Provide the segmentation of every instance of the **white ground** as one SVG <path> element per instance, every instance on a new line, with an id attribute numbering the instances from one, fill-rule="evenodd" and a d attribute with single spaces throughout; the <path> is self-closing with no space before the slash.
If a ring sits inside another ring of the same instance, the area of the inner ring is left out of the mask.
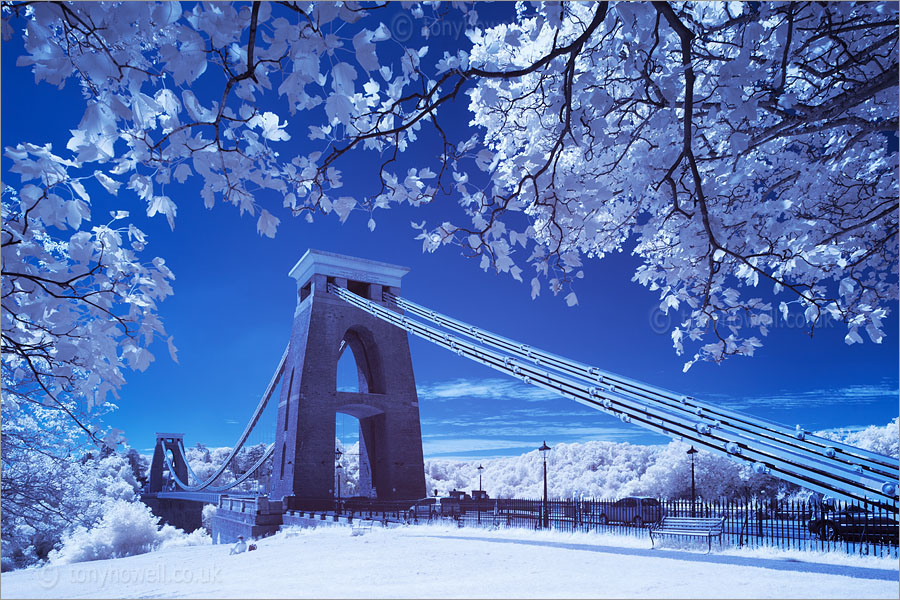
<path id="1" fill-rule="evenodd" d="M 362 536 L 352 537 L 348 528 L 327 528 L 286 531 L 259 541 L 257 551 L 231 556 L 227 545 L 176 548 L 127 558 L 63 565 L 6 573 L 0 577 L 3 598 L 111 598 L 196 597 L 217 598 L 294 597 L 332 598 L 337 597 L 554 598 L 898 598 L 898 560 L 841 555 L 837 554 L 735 550 L 704 555 L 700 550 L 666 548 L 651 550 L 647 539 L 585 533 L 569 534 L 520 530 L 455 529 L 443 526 L 419 526 L 383 530 L 377 527 Z"/>

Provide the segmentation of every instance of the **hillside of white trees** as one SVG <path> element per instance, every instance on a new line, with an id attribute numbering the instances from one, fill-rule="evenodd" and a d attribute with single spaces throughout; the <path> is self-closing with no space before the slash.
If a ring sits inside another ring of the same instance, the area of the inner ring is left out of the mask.
<path id="1" fill-rule="evenodd" d="M 664 446 L 648 446 L 598 441 L 584 443 L 556 444 L 548 455 L 548 489 L 550 497 L 565 498 L 578 497 L 609 498 L 637 495 L 665 498 L 690 498 L 690 458 L 686 453 L 688 445 L 674 441 Z M 482 474 L 483 488 L 492 497 L 538 498 L 542 493 L 542 469 L 540 453 L 536 450 L 521 456 L 483 460 L 459 461 L 435 459 L 426 460 L 426 481 L 430 494 L 436 488 L 441 496 L 451 489 L 470 490 L 478 488 L 478 465 L 485 466 Z M 698 496 L 711 499 L 723 497 L 740 498 L 763 497 L 774 498 L 803 492 L 799 487 L 770 476 L 754 473 L 749 464 L 742 464 L 702 451 L 695 455 L 695 477 Z M 871 426 L 859 431 L 819 432 L 819 435 L 888 455 L 897 457 L 900 429 L 896 418 L 884 426 Z"/>

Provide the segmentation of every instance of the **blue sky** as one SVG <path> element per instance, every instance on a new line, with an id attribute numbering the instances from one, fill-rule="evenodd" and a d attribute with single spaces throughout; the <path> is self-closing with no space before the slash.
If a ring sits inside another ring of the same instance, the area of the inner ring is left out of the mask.
<path id="1" fill-rule="evenodd" d="M 97 193 L 94 215 L 105 215 L 108 207 L 131 210 L 150 237 L 149 252 L 164 257 L 176 275 L 175 295 L 161 304 L 160 313 L 178 348 L 178 364 L 171 361 L 163 343 L 154 348 L 157 359 L 145 373 L 131 373 L 109 423 L 124 430 L 131 445 L 143 450 L 153 445 L 155 431 L 184 431 L 186 444 L 231 445 L 238 436 L 272 374 L 289 336 L 296 295 L 294 281 L 286 274 L 309 247 L 412 267 L 403 281 L 403 295 L 416 302 L 531 345 L 640 380 L 791 425 L 800 424 L 811 430 L 883 424 L 898 415 L 898 324 L 896 303 L 884 329 L 889 333 L 883 344 L 845 345 L 843 325 L 826 321 L 810 339 L 797 316 L 786 322 L 779 317 L 755 357 L 731 359 L 720 365 L 700 363 L 685 374 L 671 345 L 669 320 L 657 312 L 658 296 L 629 280 L 639 260 L 627 253 L 585 262 L 585 277 L 576 288 L 580 304 L 571 308 L 548 292 L 531 301 L 528 284 L 484 271 L 450 247 L 424 255 L 409 222 L 464 218 L 451 196 L 419 210 L 406 206 L 376 213 L 377 228 L 371 234 L 366 227 L 368 214 L 356 211 L 342 226 L 334 216 L 319 216 L 313 225 L 278 213 L 283 220 L 275 240 L 256 235 L 256 219 L 225 205 L 206 211 L 196 184 L 166 189 L 179 208 L 174 232 L 161 217 L 146 219 L 141 205 L 123 189 L 115 203 Z M 413 337 L 410 342 L 419 393 L 425 457 L 488 457 L 523 453 L 541 444 L 593 440 L 664 444 L 666 439 L 554 395 L 530 387 Z M 80 93 L 71 83 L 61 91 L 44 83 L 36 87 L 30 72 L 14 65 L 22 43 L 17 39 L 2 46 L 2 146 L 20 142 L 51 143 L 60 152 L 84 111 Z M 344 194 L 360 197 L 372 192 L 371 160 L 359 156 L 352 172 L 345 162 Z M 309 150 L 301 118 L 291 122 L 292 141 L 282 145 L 282 153 Z M 445 116 L 452 126 L 467 127 L 464 99 Z M 437 149 L 427 138 L 406 160 L 437 154 Z M 353 422 L 339 422 L 338 431 L 347 443 L 355 440 Z M 260 427 L 254 441 L 271 441 L 275 427 Z M 449 34 L 432 41 L 434 53 L 455 40 Z M 351 375 L 341 366 L 338 385 L 349 385 Z M 10 164 L 3 159 L 4 182 Z"/>

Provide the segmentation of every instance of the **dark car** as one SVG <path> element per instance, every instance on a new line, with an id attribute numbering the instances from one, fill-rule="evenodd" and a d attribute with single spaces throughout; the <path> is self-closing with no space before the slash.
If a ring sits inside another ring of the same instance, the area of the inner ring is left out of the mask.
<path id="1" fill-rule="evenodd" d="M 812 508 L 806 504 L 794 503 L 779 503 L 770 510 L 764 517 L 768 519 L 783 520 L 795 520 L 808 521 L 814 517 L 814 512 Z"/>
<path id="2" fill-rule="evenodd" d="M 878 514 L 868 511 L 858 506 L 849 506 L 837 511 L 827 512 L 817 518 L 811 519 L 808 525 L 809 531 L 823 540 L 844 540 L 852 542 L 860 541 L 898 543 L 899 525 L 897 519 L 884 513 Z"/>
<path id="3" fill-rule="evenodd" d="M 603 505 L 598 520 L 602 524 L 609 522 L 631 523 L 640 526 L 646 523 L 655 523 L 662 519 L 663 513 L 662 507 L 657 499 L 644 497 L 626 497 L 615 502 Z"/>

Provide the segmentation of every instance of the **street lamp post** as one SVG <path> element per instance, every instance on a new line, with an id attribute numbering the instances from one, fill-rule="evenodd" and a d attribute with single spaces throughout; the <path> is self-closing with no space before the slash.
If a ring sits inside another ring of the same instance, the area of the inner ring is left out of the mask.
<path id="1" fill-rule="evenodd" d="M 479 481 L 477 513 L 477 521 L 480 525 L 481 521 L 482 503 L 483 498 L 482 487 L 482 472 L 484 467 L 480 465 L 476 468 L 479 472 Z"/>
<path id="2" fill-rule="evenodd" d="M 691 459 L 691 501 L 692 499 L 691 508 L 691 516 L 694 517 L 695 515 L 695 482 L 694 459 L 694 455 L 699 452 L 692 445 L 687 452 Z"/>
<path id="3" fill-rule="evenodd" d="M 552 449 L 547 445 L 545 440 L 542 445 L 538 450 L 542 453 L 543 459 L 543 509 L 542 522 L 543 528 L 549 528 L 548 492 L 547 475 L 547 452 Z"/>
<path id="4" fill-rule="evenodd" d="M 335 450 L 336 471 L 337 485 L 337 502 L 336 511 L 339 515 L 341 511 L 341 479 L 342 465 L 340 462 L 341 457 L 343 453 L 338 447 Z"/>

